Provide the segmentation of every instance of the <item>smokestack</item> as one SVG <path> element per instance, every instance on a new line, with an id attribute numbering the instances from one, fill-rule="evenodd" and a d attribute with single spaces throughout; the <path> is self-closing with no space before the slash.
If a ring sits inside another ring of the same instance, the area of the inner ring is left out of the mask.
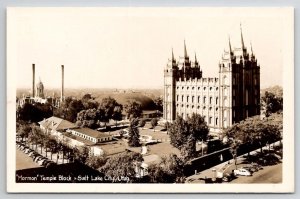
<path id="1" fill-rule="evenodd" d="M 35 64 L 32 64 L 32 73 L 33 77 L 32 82 L 32 97 L 35 97 Z"/>
<path id="2" fill-rule="evenodd" d="M 61 68 L 62 72 L 61 70 L 62 74 L 62 79 L 61 92 L 61 101 L 63 101 L 64 97 L 64 65 L 61 65 Z"/>

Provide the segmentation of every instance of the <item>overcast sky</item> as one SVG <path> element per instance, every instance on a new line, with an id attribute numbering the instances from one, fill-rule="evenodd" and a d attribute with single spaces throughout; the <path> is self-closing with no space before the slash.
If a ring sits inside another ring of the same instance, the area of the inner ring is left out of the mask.
<path id="1" fill-rule="evenodd" d="M 233 47 L 241 47 L 240 30 L 241 23 L 246 46 L 250 49 L 250 42 L 252 42 L 253 49 L 261 68 L 261 88 L 274 85 L 282 85 L 282 66 L 283 20 L 278 9 L 223 9 L 217 8 L 213 9 L 179 8 L 174 9 L 134 8 L 40 8 L 30 9 L 15 9 L 9 22 L 17 31 L 10 37 L 15 41 L 14 49 L 17 71 L 17 88 L 31 88 L 32 77 L 31 64 L 36 63 L 36 84 L 40 77 L 46 88 L 60 88 L 61 82 L 61 77 L 60 65 L 65 65 L 65 88 L 163 88 L 163 72 L 173 47 L 175 58 L 183 55 L 183 42 L 185 38 L 189 56 L 193 61 L 195 52 L 202 68 L 204 77 L 218 77 L 218 64 L 224 49 L 228 49 L 228 37 L 230 36 Z"/>

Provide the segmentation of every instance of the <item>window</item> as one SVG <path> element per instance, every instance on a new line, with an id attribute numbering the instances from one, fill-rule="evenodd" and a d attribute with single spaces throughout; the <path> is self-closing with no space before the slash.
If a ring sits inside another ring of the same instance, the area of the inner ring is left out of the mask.
<path id="1" fill-rule="evenodd" d="M 192 103 L 194 103 L 194 96 L 192 96 Z"/>
<path id="2" fill-rule="evenodd" d="M 192 105 L 192 110 L 194 107 L 194 105 Z"/>
<path id="3" fill-rule="evenodd" d="M 187 105 L 187 108 L 189 108 L 189 105 Z"/>
<path id="4" fill-rule="evenodd" d="M 200 96 L 198 96 L 198 103 L 200 103 Z"/>
<path id="5" fill-rule="evenodd" d="M 206 88 L 206 87 L 204 87 L 203 89 L 205 92 Z"/>
<path id="6" fill-rule="evenodd" d="M 218 91 L 218 87 L 216 87 L 216 91 Z"/>
<path id="7" fill-rule="evenodd" d="M 200 87 L 198 87 L 198 90 L 200 90 Z"/>
<path id="8" fill-rule="evenodd" d="M 224 75 L 223 78 L 223 84 L 228 84 L 228 79 L 226 75 Z"/>
<path id="9" fill-rule="evenodd" d="M 182 100 L 181 100 L 183 103 L 184 99 L 184 95 L 182 95 Z"/>
<path id="10" fill-rule="evenodd" d="M 203 100 L 204 105 L 206 102 L 206 97 L 204 95 Z"/>
<path id="11" fill-rule="evenodd" d="M 212 104 L 212 97 L 210 97 L 209 100 L 209 104 Z"/>
<path id="12" fill-rule="evenodd" d="M 212 122 L 212 117 L 209 117 L 209 124 L 213 123 Z"/>
<path id="13" fill-rule="evenodd" d="M 189 96 L 187 96 L 187 102 L 189 102 Z"/>
<path id="14" fill-rule="evenodd" d="M 212 87 L 210 87 L 209 89 L 211 92 L 212 88 Z"/>
<path id="15" fill-rule="evenodd" d="M 218 118 L 215 118 L 215 125 L 218 125 Z"/>
<path id="16" fill-rule="evenodd" d="M 189 90 L 189 87 L 187 87 L 187 90 Z"/>
<path id="17" fill-rule="evenodd" d="M 192 90 L 194 90 L 194 87 L 192 87 Z"/>
<path id="18" fill-rule="evenodd" d="M 179 99 L 179 95 L 177 95 L 177 102 Z"/>
<path id="19" fill-rule="evenodd" d="M 200 109 L 200 106 L 197 106 L 197 109 Z"/>
<path id="20" fill-rule="evenodd" d="M 215 100 L 217 106 L 218 102 L 218 97 L 216 97 L 216 102 Z"/>

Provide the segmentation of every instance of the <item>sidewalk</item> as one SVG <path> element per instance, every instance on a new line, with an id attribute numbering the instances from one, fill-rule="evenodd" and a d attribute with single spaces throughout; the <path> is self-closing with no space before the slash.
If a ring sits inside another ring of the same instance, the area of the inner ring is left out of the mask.
<path id="1" fill-rule="evenodd" d="M 229 172 L 231 171 L 225 171 L 230 167 L 236 166 L 234 164 L 234 159 L 230 159 L 230 160 L 217 165 L 206 170 L 201 171 L 194 175 L 187 177 L 185 183 L 205 183 L 204 181 L 205 177 L 210 178 L 214 176 L 213 171 L 220 172 L 225 172 L 223 171 Z M 238 164 L 240 164 L 246 159 L 243 157 L 249 153 L 245 154 L 244 154 L 237 157 L 237 166 L 240 167 L 242 166 Z M 250 155 L 253 155 L 261 151 L 259 150 L 261 149 L 257 149 L 255 150 L 250 152 Z M 280 140 L 276 142 L 271 144 L 272 145 L 278 146 L 280 144 Z M 264 150 L 268 149 L 268 146 L 264 146 L 263 149 Z M 230 162 L 229 164 L 227 163 Z"/>

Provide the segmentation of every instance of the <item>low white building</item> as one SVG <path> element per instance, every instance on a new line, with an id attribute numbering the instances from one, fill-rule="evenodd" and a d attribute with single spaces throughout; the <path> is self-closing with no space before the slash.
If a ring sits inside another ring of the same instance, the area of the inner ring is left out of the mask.
<path id="1" fill-rule="evenodd" d="M 94 144 L 102 142 L 110 141 L 112 140 L 112 136 L 98 131 L 87 128 L 74 128 L 72 129 L 68 129 L 67 132 L 71 132 L 74 135 L 82 138 L 89 141 L 93 142 Z"/>

